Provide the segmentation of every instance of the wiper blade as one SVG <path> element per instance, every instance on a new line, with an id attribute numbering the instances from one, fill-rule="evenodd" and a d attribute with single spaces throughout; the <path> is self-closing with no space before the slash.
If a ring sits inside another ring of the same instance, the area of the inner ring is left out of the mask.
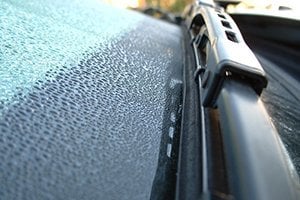
<path id="1" fill-rule="evenodd" d="M 186 148 L 180 151 L 179 166 L 177 185 L 177 199 L 189 199 L 192 195 L 186 191 L 192 191 L 196 194 L 200 194 L 205 199 L 213 198 L 216 193 L 211 187 L 211 182 L 213 172 L 210 168 L 212 159 L 209 153 L 213 147 L 222 148 L 226 165 L 227 180 L 231 193 L 223 196 L 238 199 L 299 199 L 299 194 L 290 164 L 290 158 L 286 155 L 284 147 L 259 97 L 262 91 L 267 85 L 267 79 L 263 69 L 252 52 L 246 44 L 237 26 L 230 16 L 221 8 L 215 5 L 213 1 L 202 1 L 198 0 L 186 9 L 183 16 L 190 38 L 191 48 L 195 57 L 194 78 L 198 84 L 199 104 L 193 107 L 192 102 L 183 105 L 183 113 L 191 112 L 195 108 L 199 108 L 200 117 L 196 117 L 200 123 L 200 140 L 199 159 L 201 159 L 201 173 L 194 172 L 196 176 L 201 176 L 201 184 L 195 181 L 197 187 L 201 186 L 201 192 L 196 191 L 196 188 L 190 189 L 193 185 L 182 183 L 183 181 L 194 180 L 190 175 L 189 169 L 194 169 L 186 163 L 189 157 L 185 153 L 190 151 L 183 144 L 190 144 L 187 135 L 193 133 L 186 124 L 190 124 L 188 120 L 193 120 L 187 113 L 187 119 L 183 118 L 182 129 L 180 148 Z M 214 146 L 207 138 L 212 137 L 210 129 L 216 129 L 222 140 L 219 147 Z M 212 127 L 206 122 L 211 120 L 209 114 L 212 110 L 216 114 L 217 127 Z M 193 87 L 189 80 L 185 82 L 189 84 L 186 94 L 192 93 Z"/>

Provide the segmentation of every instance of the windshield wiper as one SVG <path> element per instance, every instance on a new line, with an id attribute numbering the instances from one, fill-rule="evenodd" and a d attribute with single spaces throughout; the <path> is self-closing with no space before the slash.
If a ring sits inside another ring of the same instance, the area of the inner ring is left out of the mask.
<path id="1" fill-rule="evenodd" d="M 237 26 L 233 20 L 222 8 L 215 5 L 213 1 L 203 1 L 197 0 L 184 11 L 184 20 L 191 46 L 187 46 L 193 54 L 195 66 L 190 68 L 186 62 L 186 69 L 193 70 L 191 78 L 191 73 L 185 72 L 185 99 L 183 107 L 183 118 L 179 158 L 177 186 L 177 199 L 194 199 L 200 195 L 204 200 L 216 197 L 226 199 L 297 199 L 299 195 L 295 183 L 295 174 L 290 166 L 291 162 L 277 133 L 259 97 L 262 91 L 267 85 L 267 80 L 263 69 L 252 52 L 246 44 Z M 224 158 L 224 171 L 225 182 L 229 188 L 226 194 L 214 189 L 213 177 L 215 172 L 213 166 L 214 147 L 219 149 L 221 145 Z M 199 109 L 199 117 L 200 128 L 196 134 L 200 134 L 199 145 L 191 151 L 191 146 L 197 146 L 194 141 L 190 141 L 186 138 L 195 131 L 188 127 L 189 121 L 194 119 L 186 113 L 193 111 Z M 198 90 L 198 107 L 192 107 L 192 102 L 187 99 L 191 97 L 191 90 Z M 195 152 L 199 148 L 199 161 L 190 161 L 191 157 L 188 152 Z M 212 143 L 211 136 L 217 131 L 221 138 L 217 145 Z M 194 163 L 200 171 L 189 172 L 196 168 L 191 166 L 187 162 Z M 199 184 L 191 174 L 202 178 Z M 213 120 L 217 123 L 218 127 L 210 127 Z M 195 87 L 190 81 L 193 77 L 197 83 Z M 191 184 L 194 180 L 195 184 Z"/>

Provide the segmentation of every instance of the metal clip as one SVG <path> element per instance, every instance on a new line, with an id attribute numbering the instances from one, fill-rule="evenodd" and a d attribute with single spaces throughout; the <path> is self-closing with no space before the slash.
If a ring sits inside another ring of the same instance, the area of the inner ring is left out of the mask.
<path id="1" fill-rule="evenodd" d="M 224 79 L 235 79 L 251 85 L 251 86 L 259 96 L 262 91 L 267 85 L 267 80 L 263 69 L 253 53 L 245 43 L 237 26 L 230 16 L 220 9 L 216 9 L 215 7 L 202 5 L 199 3 L 193 6 L 193 9 L 189 17 L 186 21 L 193 39 L 193 45 L 197 61 L 201 69 L 195 70 L 204 74 L 201 77 L 202 84 L 201 93 L 203 105 L 211 107 L 215 106 L 216 100 L 223 85 Z M 200 76 L 200 73 L 195 73 L 195 75 Z"/>

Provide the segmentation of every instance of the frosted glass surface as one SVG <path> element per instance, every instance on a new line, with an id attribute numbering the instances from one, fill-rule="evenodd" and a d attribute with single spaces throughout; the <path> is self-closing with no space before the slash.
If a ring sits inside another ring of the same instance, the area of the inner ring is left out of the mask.
<path id="1" fill-rule="evenodd" d="M 120 9 L 113 9 L 109 6 L 99 1 L 69 1 L 52 0 L 40 1 L 36 0 L 28 1 L 20 1 L 5 1 L 0 3 L 0 89 L 0 109 L 10 101 L 18 101 L 14 96 L 19 93 L 25 95 L 31 88 L 33 84 L 38 81 L 42 81 L 46 79 L 45 74 L 48 71 L 64 67 L 70 67 L 76 65 L 97 47 L 103 46 L 113 39 L 117 40 L 122 35 L 131 30 L 142 17 L 134 13 L 130 13 Z"/>

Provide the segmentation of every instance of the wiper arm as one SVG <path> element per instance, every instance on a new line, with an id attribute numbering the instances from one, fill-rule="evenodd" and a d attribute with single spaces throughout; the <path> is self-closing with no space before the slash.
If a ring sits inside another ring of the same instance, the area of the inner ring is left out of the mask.
<path id="1" fill-rule="evenodd" d="M 191 39 L 190 41 L 194 55 L 196 65 L 194 69 L 194 77 L 198 85 L 200 99 L 201 131 L 201 156 L 202 161 L 201 174 L 202 181 L 201 188 L 202 197 L 210 199 L 213 195 L 209 182 L 211 174 L 208 163 L 208 150 L 210 145 L 207 140 L 208 136 L 207 126 L 205 118 L 209 115 L 204 114 L 212 109 L 217 110 L 221 129 L 220 133 L 223 141 L 225 160 L 228 176 L 229 187 L 235 199 L 295 199 L 299 197 L 290 166 L 290 159 L 285 153 L 284 148 L 276 130 L 272 124 L 259 96 L 268 83 L 263 69 L 252 52 L 246 44 L 237 26 L 230 16 L 221 8 L 215 5 L 213 1 L 198 1 L 186 9 L 184 13 L 185 23 Z M 188 191 L 180 181 L 189 179 L 183 177 L 187 168 L 179 167 L 177 186 L 177 199 L 184 199 L 183 191 Z M 184 151 L 181 151 L 181 158 L 184 158 Z M 178 166 L 182 165 L 180 158 Z M 185 137 L 183 132 L 181 137 Z"/>
<path id="2" fill-rule="evenodd" d="M 207 2 L 198 1 L 198 6 L 196 3 L 190 16 L 187 17 L 186 24 L 190 31 L 195 58 L 198 65 L 195 74 L 195 78 L 200 78 L 202 83 L 202 99 L 204 106 L 214 106 L 219 93 L 223 86 L 224 81 L 227 79 L 238 79 L 248 84 L 260 95 L 262 91 L 267 85 L 267 81 L 264 71 L 254 55 L 244 41 L 242 36 L 237 26 L 230 16 L 221 9 L 212 5 Z"/>

